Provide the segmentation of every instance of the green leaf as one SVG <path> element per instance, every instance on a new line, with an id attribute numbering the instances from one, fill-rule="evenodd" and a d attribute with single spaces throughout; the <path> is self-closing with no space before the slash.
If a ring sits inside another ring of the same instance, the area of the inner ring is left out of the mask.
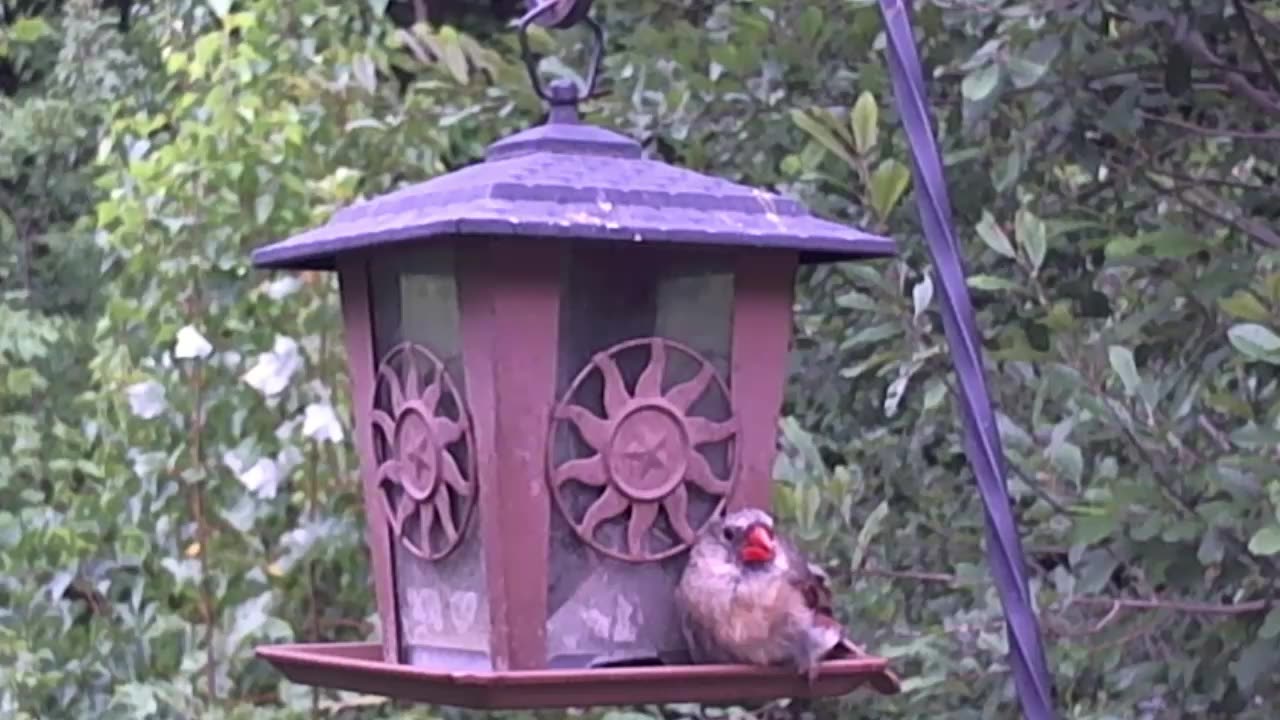
<path id="1" fill-rule="evenodd" d="M 838 156 L 851 167 L 856 167 L 857 161 L 847 146 L 837 135 L 832 128 L 812 114 L 798 109 L 794 109 L 789 113 L 794 124 L 801 128 L 828 151 Z"/>
<path id="2" fill-rule="evenodd" d="M 1105 247 L 1105 254 L 1107 258 L 1117 260 L 1134 256 L 1144 245 L 1140 239 L 1127 236 L 1119 236 L 1109 241 Z"/>
<path id="3" fill-rule="evenodd" d="M 450 74 L 457 83 L 464 84 L 469 80 L 468 64 L 467 59 L 461 45 L 457 31 L 445 25 L 435 36 L 436 41 L 433 45 Z"/>
<path id="4" fill-rule="evenodd" d="M 966 283 L 973 289 L 988 291 L 1017 291 L 1022 289 L 1021 286 L 1009 280 L 990 275 L 985 275 L 982 274 L 970 276 Z"/>
<path id="5" fill-rule="evenodd" d="M 156 697 L 156 688 L 140 682 L 130 682 L 121 684 L 115 688 L 111 701 L 111 707 L 123 711 L 127 716 L 141 718 L 150 717 L 159 711 L 159 707 Z"/>
<path id="6" fill-rule="evenodd" d="M 1076 587 L 1076 592 L 1084 594 L 1090 594 L 1099 592 L 1108 584 L 1119 562 L 1111 553 L 1101 549 L 1096 549 L 1087 552 L 1085 556 L 1076 569 L 1079 578 Z"/>
<path id="7" fill-rule="evenodd" d="M 986 98 L 995 90 L 1001 75 L 999 66 L 995 64 L 987 64 L 972 71 L 965 76 L 962 82 L 961 88 L 964 98 L 972 102 L 977 102 Z"/>
<path id="8" fill-rule="evenodd" d="M 863 328 L 843 342 L 840 347 L 847 350 L 866 344 L 875 343 L 897 336 L 903 332 L 903 328 L 899 322 L 888 322 Z"/>
<path id="9" fill-rule="evenodd" d="M 875 537 L 879 532 L 889 511 L 888 501 L 883 499 L 868 516 L 859 532 L 852 556 L 850 567 L 856 572 L 861 568 L 865 560 L 867 551 Z"/>
<path id="10" fill-rule="evenodd" d="M 271 193 L 265 192 L 258 195 L 255 201 L 255 219 L 257 223 L 262 224 L 266 223 L 270 216 L 274 207 L 275 196 Z"/>
<path id="11" fill-rule="evenodd" d="M 1181 226 L 1168 226 L 1143 236 L 1144 243 L 1150 246 L 1155 257 L 1170 259 L 1183 259 L 1205 248 L 1204 237 Z"/>
<path id="12" fill-rule="evenodd" d="M 1119 533 L 1119 522 L 1114 516 L 1108 513 L 1092 514 L 1079 515 L 1074 519 L 1072 527 L 1072 543 L 1087 546 Z"/>
<path id="13" fill-rule="evenodd" d="M 1109 360 L 1111 368 L 1120 378 L 1124 386 L 1127 395 L 1132 396 L 1139 390 L 1141 379 L 1137 370 L 1132 351 L 1125 347 L 1116 345 L 1111 345 L 1108 350 Z"/>
<path id="14" fill-rule="evenodd" d="M 882 305 L 871 297 L 861 292 L 855 290 L 851 290 L 836 297 L 835 304 L 840 307 L 866 311 L 876 311 L 882 309 Z"/>
<path id="15" fill-rule="evenodd" d="M 1221 310 L 1237 319 L 1255 322 L 1266 321 L 1269 317 L 1269 312 L 1252 292 L 1241 290 L 1226 298 L 1219 299 L 1218 304 Z"/>
<path id="16" fill-rule="evenodd" d="M 1049 452 L 1051 461 L 1056 470 L 1068 480 L 1074 483 L 1078 483 L 1083 475 L 1084 463 L 1083 452 L 1079 446 L 1063 441 L 1050 446 Z"/>
<path id="17" fill-rule="evenodd" d="M 1259 637 L 1263 639 L 1271 639 L 1280 636 L 1280 606 L 1270 610 L 1259 632 Z"/>
<path id="18" fill-rule="evenodd" d="M 1220 534 L 1216 529 L 1211 528 L 1202 535 L 1197 551 L 1197 559 L 1203 565 L 1213 565 L 1221 562 L 1223 558 L 1225 547 Z"/>
<path id="19" fill-rule="evenodd" d="M 1047 70 L 1049 65 L 1039 63 L 1027 58 L 1014 56 L 1006 59 L 1005 66 L 1009 73 L 1010 79 L 1014 86 L 1020 89 L 1028 88 L 1038 82 Z"/>
<path id="20" fill-rule="evenodd" d="M 1233 665 L 1233 674 L 1241 690 L 1246 693 L 1251 693 L 1259 680 L 1270 675 L 1274 667 L 1280 660 L 1280 644 L 1266 639 L 1257 639 L 1252 643 L 1240 654 L 1239 658 Z"/>
<path id="21" fill-rule="evenodd" d="M 980 221 L 977 225 L 976 230 L 980 238 L 990 248 L 1000 254 L 1011 259 L 1016 259 L 1016 253 L 1012 244 L 1005 232 L 1001 229 L 993 216 L 989 212 L 984 210 Z"/>
<path id="22" fill-rule="evenodd" d="M 1261 556 L 1268 556 L 1280 553 L 1280 525 L 1272 524 L 1259 529 L 1247 544 L 1249 552 Z"/>
<path id="23" fill-rule="evenodd" d="M 890 213 L 897 204 L 908 187 L 910 180 L 910 173 L 905 165 L 894 159 L 885 159 L 873 173 L 870 182 L 871 205 L 876 214 L 883 220 L 887 219 Z"/>
<path id="24" fill-rule="evenodd" d="M 1280 337 L 1266 327 L 1255 323 L 1246 323 L 1233 326 L 1228 332 L 1228 337 L 1232 345 L 1241 353 L 1252 360 L 1265 362 L 1273 364 L 1280 364 Z"/>
<path id="25" fill-rule="evenodd" d="M 1047 248 L 1046 228 L 1044 222 L 1034 214 L 1027 210 L 1020 208 L 1015 217 L 1015 227 L 1018 240 L 1021 245 L 1026 251 L 1032 266 L 1033 274 L 1039 271 L 1046 256 Z"/>
<path id="26" fill-rule="evenodd" d="M 908 366 L 903 366 L 903 370 L 887 388 L 883 406 L 885 416 L 891 418 L 896 415 L 910 382 L 913 373 Z"/>
<path id="27" fill-rule="evenodd" d="M 855 143 L 855 149 L 861 155 L 865 155 L 876 146 L 878 129 L 878 107 L 875 97 L 870 92 L 864 91 L 859 96 L 852 110 L 850 121 Z"/>
<path id="28" fill-rule="evenodd" d="M 802 14 L 797 24 L 800 30 L 801 36 L 810 40 L 815 40 L 819 38 L 824 28 L 824 16 L 822 10 L 815 5 L 808 5 Z"/>
<path id="29" fill-rule="evenodd" d="M 19 18 L 14 22 L 9 31 L 10 37 L 18 43 L 27 44 L 34 42 L 51 33 L 51 29 L 43 17 L 33 16 Z"/>
<path id="30" fill-rule="evenodd" d="M 947 673 L 939 671 L 926 675 L 910 677 L 902 681 L 900 688 L 901 692 L 905 694 L 916 692 L 944 683 L 948 681 Z"/>
<path id="31" fill-rule="evenodd" d="M 928 411 L 938 407 L 943 401 L 947 393 L 947 388 L 946 384 L 936 378 L 932 378 L 926 384 L 926 389 L 923 402 L 923 410 Z"/>
<path id="32" fill-rule="evenodd" d="M 8 371 L 6 381 L 7 390 L 14 396 L 23 398 L 30 397 L 33 393 L 45 390 L 48 386 L 48 382 L 34 367 L 17 367 Z"/>

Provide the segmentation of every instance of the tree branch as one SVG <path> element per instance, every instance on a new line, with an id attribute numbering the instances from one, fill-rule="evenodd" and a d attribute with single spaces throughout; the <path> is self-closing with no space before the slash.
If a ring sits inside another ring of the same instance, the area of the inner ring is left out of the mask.
<path id="1" fill-rule="evenodd" d="M 1260 599 L 1228 604 L 1154 597 L 1144 598 L 1130 598 L 1083 595 L 1070 598 L 1066 605 L 1100 606 L 1111 607 L 1110 618 L 1121 609 L 1136 610 L 1159 610 L 1199 615 L 1237 616 L 1265 612 L 1280 603 L 1274 599 Z M 864 566 L 862 572 L 868 575 L 894 579 L 900 579 L 939 584 L 956 585 L 959 579 L 953 574 L 913 570 L 895 570 Z"/>
<path id="2" fill-rule="evenodd" d="M 1202 136 L 1214 138 L 1221 137 L 1229 137 L 1249 140 L 1280 141 L 1280 132 L 1256 131 L 1206 127 L 1174 118 L 1156 115 L 1141 110 L 1137 113 L 1143 119 L 1182 129 Z"/>
<path id="3" fill-rule="evenodd" d="M 1245 11 L 1252 19 L 1252 21 L 1261 27 L 1263 31 L 1275 38 L 1280 39 L 1280 25 L 1273 21 L 1260 11 L 1254 8 L 1244 7 Z"/>
<path id="4" fill-rule="evenodd" d="M 1262 70 L 1273 90 L 1280 91 L 1280 80 L 1274 67 L 1266 55 L 1250 21 L 1243 0 L 1232 0 L 1233 7 L 1240 20 L 1251 48 L 1257 57 Z"/>
<path id="5" fill-rule="evenodd" d="M 1268 226 L 1249 217 L 1237 208 L 1231 208 L 1225 212 L 1221 207 L 1215 208 L 1209 207 L 1207 203 L 1212 203 L 1220 206 L 1228 203 L 1215 196 L 1205 197 L 1211 194 L 1201 189 L 1200 198 L 1191 197 L 1196 189 L 1183 186 L 1177 190 L 1177 197 L 1188 207 L 1198 214 L 1227 225 L 1263 244 L 1273 248 L 1280 248 L 1280 236 Z"/>
<path id="6" fill-rule="evenodd" d="M 1199 31 L 1187 28 L 1185 18 L 1179 21 L 1179 25 L 1175 30 L 1175 42 L 1185 49 L 1189 54 L 1217 70 L 1226 84 L 1240 93 L 1258 107 L 1276 115 L 1280 115 L 1280 100 L 1264 90 L 1253 85 L 1242 70 L 1227 64 L 1210 49 L 1204 37 Z"/>
<path id="7" fill-rule="evenodd" d="M 1214 615 L 1229 616 L 1251 614 L 1267 611 L 1277 603 L 1273 600 L 1267 599 L 1246 601 L 1239 603 L 1228 604 L 1158 598 L 1112 598 L 1092 596 L 1078 596 L 1070 600 L 1069 605 L 1111 606 L 1118 608 L 1141 610 L 1162 610 L 1199 615 Z"/>

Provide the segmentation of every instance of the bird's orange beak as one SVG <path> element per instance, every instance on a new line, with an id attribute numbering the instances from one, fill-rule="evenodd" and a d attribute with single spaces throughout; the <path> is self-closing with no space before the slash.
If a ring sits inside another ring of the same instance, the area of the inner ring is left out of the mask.
<path id="1" fill-rule="evenodd" d="M 759 563 L 768 562 L 774 559 L 776 550 L 774 538 L 770 530 L 765 525 L 753 525 L 747 533 L 740 555 L 744 563 Z"/>

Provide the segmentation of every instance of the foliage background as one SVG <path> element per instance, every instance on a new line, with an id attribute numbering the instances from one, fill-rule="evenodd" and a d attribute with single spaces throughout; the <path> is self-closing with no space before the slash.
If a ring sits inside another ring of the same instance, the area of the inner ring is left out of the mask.
<path id="1" fill-rule="evenodd" d="M 0 619 L 0 715 L 18 718 L 157 718 L 432 717 L 457 713 L 293 686 L 251 656 L 257 642 L 367 638 L 377 633 L 363 545 L 333 278 L 263 274 L 247 267 L 249 249 L 321 221 L 339 205 L 475 161 L 488 141 L 540 119 L 509 26 L 513 1 L 3 0 L 0 7 L 0 263 Z M 916 3 L 915 20 L 988 353 L 988 366 L 1064 718 L 1273 717 L 1280 704 L 1280 610 L 1273 608 L 1280 562 L 1278 197 L 1280 1 L 937 0 Z M 905 250 L 899 260 L 807 271 L 801 279 L 795 360 L 778 467 L 780 513 L 833 571 L 847 621 L 909 679 L 901 698 L 853 697 L 815 709 L 839 717 L 1016 717 L 1001 612 L 984 565 L 981 507 L 961 448 L 947 359 L 885 69 L 878 11 L 871 0 L 599 0 L 594 11 L 609 31 L 609 95 L 592 105 L 597 119 L 643 140 L 653 156 L 798 196 L 825 215 L 895 234 Z M 582 66 L 582 33 L 536 37 L 548 74 Z M 718 717 L 713 708 L 612 709 L 614 716 Z"/>

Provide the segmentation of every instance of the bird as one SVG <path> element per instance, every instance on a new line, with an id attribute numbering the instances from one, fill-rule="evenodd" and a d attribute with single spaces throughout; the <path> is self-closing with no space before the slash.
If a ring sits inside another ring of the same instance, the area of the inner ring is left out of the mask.
<path id="1" fill-rule="evenodd" d="M 867 652 L 848 638 L 842 625 L 834 616 L 828 575 L 821 567 L 809 561 L 797 546 L 776 532 L 773 517 L 763 509 L 747 507 L 711 520 L 695 541 L 674 592 L 677 617 L 691 660 L 697 664 L 723 663 L 788 668 L 804 677 L 813 688 L 823 660 L 830 657 L 865 657 Z"/>

